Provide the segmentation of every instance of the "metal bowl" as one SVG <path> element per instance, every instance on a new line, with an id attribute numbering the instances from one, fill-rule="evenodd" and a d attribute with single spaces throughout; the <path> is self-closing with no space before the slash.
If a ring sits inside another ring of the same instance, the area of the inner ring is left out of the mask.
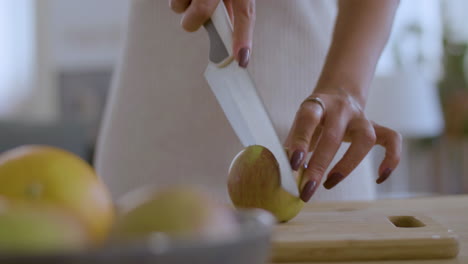
<path id="1" fill-rule="evenodd" d="M 170 240 L 156 234 L 141 242 L 123 245 L 108 245 L 95 251 L 63 255 L 48 255 L 34 256 L 30 255 L 12 256 L 0 255 L 0 263 L 31 264 L 100 264 L 104 263 L 121 264 L 154 264 L 158 263 L 171 264 L 193 263 L 214 264 L 222 263 L 227 264 L 241 263 L 246 264 L 264 264 L 269 260 L 271 232 L 275 222 L 272 215 L 265 211 L 256 209 L 239 211 L 235 214 L 241 226 L 239 235 L 232 239 L 227 239 L 214 242 L 186 241 L 180 241 Z"/>

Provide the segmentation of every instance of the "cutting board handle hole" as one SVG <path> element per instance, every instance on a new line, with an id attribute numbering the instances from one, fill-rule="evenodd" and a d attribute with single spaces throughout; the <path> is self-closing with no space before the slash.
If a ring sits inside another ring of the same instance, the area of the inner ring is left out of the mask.
<path id="1" fill-rule="evenodd" d="M 426 225 L 418 219 L 412 216 L 390 216 L 388 218 L 392 224 L 396 227 L 401 228 L 412 228 L 423 227 Z"/>

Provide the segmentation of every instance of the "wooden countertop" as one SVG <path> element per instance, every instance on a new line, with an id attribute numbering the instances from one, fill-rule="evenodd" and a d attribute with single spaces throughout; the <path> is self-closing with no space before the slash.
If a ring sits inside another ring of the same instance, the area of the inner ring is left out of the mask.
<path id="1" fill-rule="evenodd" d="M 468 263 L 468 195 L 460 196 L 447 196 L 413 199 L 391 200 L 381 200 L 373 202 L 332 202 L 312 203 L 308 205 L 308 210 L 318 211 L 327 210 L 332 210 L 345 207 L 351 208 L 368 207 L 388 208 L 395 209 L 410 210 L 416 213 L 420 213 L 429 216 L 446 227 L 453 230 L 458 234 L 460 243 L 460 251 L 457 258 L 444 260 L 406 261 L 393 261 L 377 262 L 373 261 L 361 262 L 348 262 L 352 264 L 360 263 L 371 264 L 383 263 L 388 264 L 441 264 Z M 348 263 L 346 262 L 339 262 L 342 264 Z"/>

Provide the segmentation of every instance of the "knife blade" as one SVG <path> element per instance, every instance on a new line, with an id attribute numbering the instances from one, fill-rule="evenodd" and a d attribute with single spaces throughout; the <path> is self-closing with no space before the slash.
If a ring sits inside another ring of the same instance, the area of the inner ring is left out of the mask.
<path id="1" fill-rule="evenodd" d="M 222 1 L 221 1 L 211 18 L 204 26 L 208 32 L 210 39 L 210 59 L 204 75 L 212 91 L 236 134 L 244 146 L 257 145 L 261 145 L 269 149 L 275 157 L 279 165 L 282 188 L 294 196 L 299 197 L 299 190 L 285 150 L 278 137 L 268 114 L 261 99 L 258 94 L 254 83 L 247 70 L 239 66 L 232 55 L 232 26 Z"/>

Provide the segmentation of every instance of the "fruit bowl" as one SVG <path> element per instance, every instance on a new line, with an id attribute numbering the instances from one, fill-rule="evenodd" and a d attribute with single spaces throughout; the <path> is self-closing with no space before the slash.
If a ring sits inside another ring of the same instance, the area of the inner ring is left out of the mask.
<path id="1" fill-rule="evenodd" d="M 0 263 L 31 264 L 99 264 L 105 263 L 122 264 L 151 264 L 161 263 L 168 264 L 191 263 L 216 264 L 220 263 L 229 264 L 233 263 L 254 264 L 266 263 L 269 259 L 271 232 L 275 221 L 273 216 L 268 212 L 258 209 L 240 210 L 236 212 L 236 218 L 240 225 L 240 233 L 233 238 L 209 242 L 195 241 L 178 241 L 169 239 L 161 234 L 152 234 L 142 241 L 124 244 L 110 244 L 98 250 L 65 255 L 17 256 L 0 255 Z"/>

